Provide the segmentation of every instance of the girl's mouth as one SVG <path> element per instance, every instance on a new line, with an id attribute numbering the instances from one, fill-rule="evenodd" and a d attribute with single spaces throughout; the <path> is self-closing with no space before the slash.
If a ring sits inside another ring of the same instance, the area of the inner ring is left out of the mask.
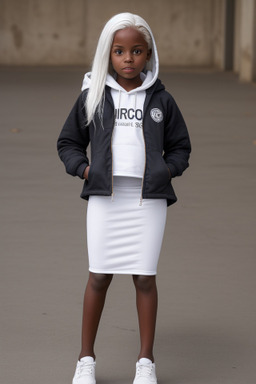
<path id="1" fill-rule="evenodd" d="M 131 67 L 126 67 L 122 69 L 124 70 L 122 71 L 127 72 L 133 72 L 135 69 Z"/>

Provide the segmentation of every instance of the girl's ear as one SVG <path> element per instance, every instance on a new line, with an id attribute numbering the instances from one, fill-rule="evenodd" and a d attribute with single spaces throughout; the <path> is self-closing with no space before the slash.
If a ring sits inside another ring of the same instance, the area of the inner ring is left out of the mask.
<path id="1" fill-rule="evenodd" d="M 152 55 L 152 49 L 149 49 L 147 55 L 147 59 L 145 60 L 149 61 Z"/>

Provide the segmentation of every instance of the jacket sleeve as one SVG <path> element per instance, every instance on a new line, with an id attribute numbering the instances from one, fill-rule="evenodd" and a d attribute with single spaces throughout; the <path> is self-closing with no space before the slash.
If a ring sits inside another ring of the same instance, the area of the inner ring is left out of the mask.
<path id="1" fill-rule="evenodd" d="M 81 93 L 71 111 L 63 127 L 58 139 L 57 144 L 57 148 L 60 159 L 62 160 L 66 168 L 66 172 L 74 176 L 78 176 L 83 179 L 84 170 L 89 164 L 89 160 L 87 156 L 87 148 L 90 141 L 89 128 L 86 124 L 85 108 L 84 104 L 85 100 L 85 93 Z"/>
<path id="2" fill-rule="evenodd" d="M 164 146 L 164 159 L 166 163 L 170 170 L 171 178 L 182 175 L 183 172 L 189 165 L 188 161 L 190 156 L 191 149 L 191 145 L 189 136 L 186 124 L 180 111 L 174 99 L 170 96 L 168 102 L 165 125 Z"/>

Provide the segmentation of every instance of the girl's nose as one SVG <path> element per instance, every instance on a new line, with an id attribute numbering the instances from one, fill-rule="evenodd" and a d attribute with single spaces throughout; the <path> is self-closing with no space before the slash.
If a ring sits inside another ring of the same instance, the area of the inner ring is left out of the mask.
<path id="1" fill-rule="evenodd" d="M 129 53 L 127 53 L 125 57 L 125 62 L 132 62 L 133 60 L 132 55 Z"/>

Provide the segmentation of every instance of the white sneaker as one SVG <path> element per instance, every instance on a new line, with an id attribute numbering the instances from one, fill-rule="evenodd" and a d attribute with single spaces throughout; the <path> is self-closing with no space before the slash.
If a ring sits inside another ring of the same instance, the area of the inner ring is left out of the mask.
<path id="1" fill-rule="evenodd" d="M 136 373 L 135 378 L 133 382 L 133 384 L 157 384 L 157 380 L 156 376 L 155 365 L 151 360 L 145 358 L 141 358 L 136 364 Z"/>
<path id="2" fill-rule="evenodd" d="M 73 379 L 72 384 L 96 384 L 95 375 L 95 367 L 96 363 L 93 358 L 94 357 L 87 356 L 85 357 L 80 359 L 77 363 L 76 370 Z"/>

